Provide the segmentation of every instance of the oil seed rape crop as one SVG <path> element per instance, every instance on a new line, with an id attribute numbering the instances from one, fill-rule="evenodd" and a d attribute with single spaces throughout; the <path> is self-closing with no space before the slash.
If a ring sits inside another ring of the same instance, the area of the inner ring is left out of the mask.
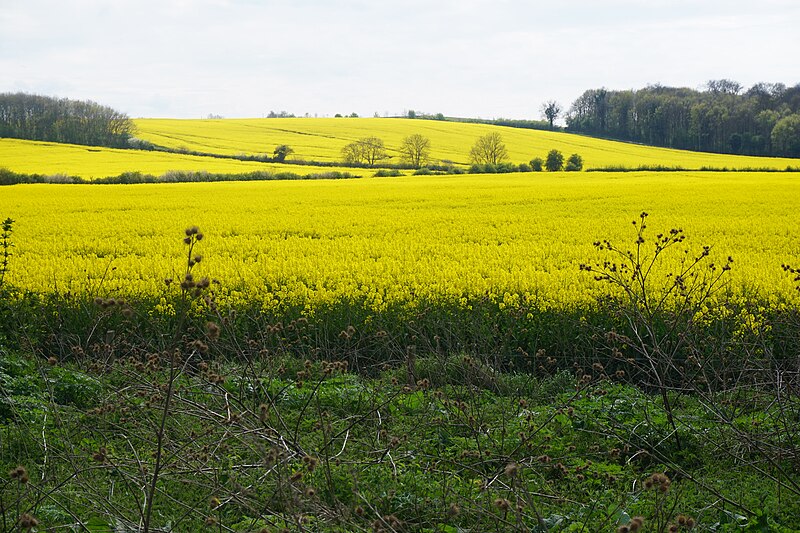
<path id="1" fill-rule="evenodd" d="M 157 176 L 172 171 L 187 171 L 240 174 L 254 171 L 291 172 L 303 175 L 320 172 L 329 172 L 331 168 L 245 161 L 188 155 L 154 151 L 118 149 L 10 139 L 0 139 L 0 166 L 18 173 L 52 175 L 61 174 L 89 179 L 116 176 L 125 172 L 140 172 Z M 352 174 L 362 176 L 372 175 L 374 171 L 362 169 L 346 169 Z"/>
<path id="2" fill-rule="evenodd" d="M 544 157 L 550 149 L 558 149 L 565 154 L 578 153 L 584 158 L 585 168 L 598 168 L 612 165 L 630 167 L 657 165 L 696 169 L 703 167 L 752 168 L 771 168 L 783 170 L 788 166 L 798 166 L 798 161 L 791 159 L 742 156 L 683 151 L 599 139 L 567 133 L 533 130 L 477 124 L 414 119 L 356 118 L 349 119 L 305 118 L 183 120 L 177 119 L 136 119 L 137 136 L 155 144 L 177 149 L 184 148 L 208 153 L 233 154 L 270 154 L 276 145 L 289 144 L 296 152 L 290 157 L 312 161 L 339 161 L 343 146 L 360 138 L 374 136 L 384 140 L 391 163 L 399 163 L 399 148 L 404 137 L 418 133 L 430 139 L 433 160 L 469 165 L 469 152 L 476 139 L 490 132 L 499 132 L 507 146 L 511 163 L 527 162 L 535 157 Z"/>
<path id="3" fill-rule="evenodd" d="M 221 280 L 226 301 L 233 304 L 290 302 L 308 308 L 344 300 L 364 301 L 376 312 L 390 305 L 445 299 L 467 303 L 472 296 L 487 296 L 504 305 L 534 303 L 542 308 L 568 307 L 587 302 L 600 287 L 577 266 L 596 257 L 592 242 L 606 238 L 623 245 L 632 242 L 631 220 L 646 210 L 653 233 L 676 226 L 686 230 L 689 246 L 713 245 L 712 254 L 736 259 L 729 286 L 734 293 L 754 293 L 771 300 L 794 298 L 791 281 L 781 269 L 781 262 L 797 263 L 800 256 L 800 182 L 790 173 L 705 173 L 537 174 L 412 177 L 393 180 L 174 184 L 112 186 L 20 185 L 4 188 L 0 197 L 0 214 L 16 219 L 14 255 L 7 280 L 15 285 L 41 292 L 57 291 L 98 296 L 160 297 L 164 290 L 164 278 L 178 278 L 183 259 L 179 238 L 183 228 L 196 224 L 204 230 L 202 274 Z"/>

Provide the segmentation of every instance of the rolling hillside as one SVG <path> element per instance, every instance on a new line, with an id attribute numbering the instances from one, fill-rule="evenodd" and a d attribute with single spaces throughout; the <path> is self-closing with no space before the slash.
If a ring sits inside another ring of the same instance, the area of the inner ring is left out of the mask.
<path id="1" fill-rule="evenodd" d="M 692 152 L 597 139 L 568 133 L 520 129 L 488 125 L 427 120 L 371 118 L 339 118 L 335 119 L 291 118 L 287 119 L 230 119 L 210 120 L 136 119 L 139 138 L 163 146 L 218 154 L 271 154 L 276 145 L 287 144 L 295 150 L 292 158 L 313 161 L 336 161 L 341 158 L 340 151 L 345 144 L 366 136 L 376 136 L 384 140 L 393 163 L 399 162 L 398 149 L 403 138 L 416 132 L 431 138 L 432 158 L 438 161 L 449 161 L 461 165 L 469 165 L 469 152 L 476 138 L 491 131 L 499 131 L 507 145 L 511 161 L 515 163 L 527 162 L 535 157 L 544 157 L 553 147 L 568 155 L 577 152 L 583 157 L 586 169 L 612 165 L 631 167 L 643 165 L 679 166 L 688 169 L 698 169 L 704 166 L 736 168 L 770 168 L 783 169 L 789 166 L 800 166 L 800 161 L 795 159 L 754 157 Z"/>
<path id="2" fill-rule="evenodd" d="M 0 168 L 5 168 L 17 173 L 50 175 L 61 174 L 89 179 L 116 176 L 126 172 L 141 172 L 147 174 L 160 175 L 170 171 L 186 171 L 239 174 L 256 171 L 290 172 L 302 175 L 337 170 L 322 167 L 240 161 L 233 159 L 195 156 L 154 151 L 118 149 L 0 138 Z M 344 169 L 352 174 L 363 176 L 373 175 L 374 171 L 366 169 Z"/>
<path id="3" fill-rule="evenodd" d="M 290 164 L 295 161 L 331 163 L 341 160 L 341 148 L 348 143 L 370 135 L 384 139 L 390 158 L 388 164 L 402 163 L 398 149 L 403 138 L 418 132 L 431 140 L 431 162 L 469 166 L 469 150 L 478 137 L 492 131 L 499 132 L 507 146 L 511 162 L 518 164 L 536 157 L 545 157 L 548 151 L 555 148 L 567 155 L 578 152 L 584 159 L 584 168 L 658 166 L 698 169 L 705 167 L 736 169 L 760 168 L 782 170 L 789 166 L 800 167 L 800 159 L 752 157 L 682 151 L 597 139 L 568 133 L 521 129 L 478 124 L 422 120 L 369 118 L 315 119 L 229 119 L 211 120 L 137 119 L 138 138 L 167 148 L 227 156 L 246 155 L 271 155 L 276 145 L 287 144 L 295 150 L 286 164 L 269 163 L 156 151 L 118 149 L 0 138 L 0 167 L 19 173 L 52 175 L 61 174 L 92 179 L 132 172 L 159 175 L 172 171 L 187 171 L 236 174 L 256 171 L 287 172 L 303 175 L 345 170 L 356 176 L 374 176 L 375 170 Z"/>

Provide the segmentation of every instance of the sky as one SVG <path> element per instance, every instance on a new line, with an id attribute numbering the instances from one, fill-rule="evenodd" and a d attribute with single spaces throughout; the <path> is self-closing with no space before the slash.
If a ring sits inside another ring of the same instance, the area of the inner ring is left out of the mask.
<path id="1" fill-rule="evenodd" d="M 22 92 L 93 101 L 112 107 L 133 117 L 203 118 L 213 114 L 231 118 L 264 116 L 271 111 L 316 116 L 357 113 L 361 116 L 404 114 L 407 110 L 461 117 L 539 119 L 543 102 L 554 99 L 566 110 L 587 88 L 636 89 L 655 84 L 701 89 L 708 80 L 728 78 L 748 87 L 758 82 L 800 83 L 800 0 L 400 0 L 0 0 L 0 92 Z"/>

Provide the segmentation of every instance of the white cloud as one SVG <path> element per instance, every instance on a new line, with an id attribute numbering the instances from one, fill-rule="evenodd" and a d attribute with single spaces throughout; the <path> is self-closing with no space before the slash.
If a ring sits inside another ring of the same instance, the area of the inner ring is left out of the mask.
<path id="1" fill-rule="evenodd" d="M 412 108 L 455 115 L 537 117 L 540 102 L 554 97 L 567 105 L 584 90 L 597 87 L 636 88 L 651 82 L 696 87 L 711 78 L 728 77 L 747 85 L 761 80 L 796 84 L 793 56 L 799 45 L 800 6 L 791 0 L 763 0 L 757 4 L 740 0 L 635 0 L 536 2 L 521 0 L 444 0 L 440 1 L 296 0 L 143 0 L 132 2 L 26 0 L 0 9 L 0 72 L 0 91 L 24 91 L 95 100 L 135 115 L 199 117 L 213 112 L 229 116 L 260 116 L 271 109 L 324 114 L 355 111 L 363 115 Z"/>

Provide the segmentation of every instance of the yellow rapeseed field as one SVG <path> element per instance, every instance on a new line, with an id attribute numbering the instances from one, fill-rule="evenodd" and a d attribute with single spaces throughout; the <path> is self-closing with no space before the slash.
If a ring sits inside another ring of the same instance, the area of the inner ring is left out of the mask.
<path id="1" fill-rule="evenodd" d="M 566 156 L 576 152 L 584 158 L 585 169 L 617 165 L 632 167 L 643 165 L 675 166 L 690 169 L 709 167 L 784 169 L 788 166 L 800 166 L 797 159 L 752 157 L 673 150 L 605 140 L 567 133 L 532 130 L 486 125 L 413 119 L 359 118 L 278 118 L 274 119 L 222 119 L 216 120 L 136 119 L 137 137 L 162 146 L 223 154 L 271 154 L 277 145 L 286 144 L 296 151 L 291 157 L 313 161 L 337 161 L 341 159 L 341 147 L 362 137 L 375 136 L 384 140 L 393 164 L 399 162 L 399 149 L 403 138 L 416 132 L 431 139 L 432 157 L 436 162 L 449 161 L 461 165 L 469 164 L 469 152 L 477 137 L 493 131 L 499 132 L 507 146 L 511 162 L 518 164 L 539 156 L 544 158 L 550 149 L 559 149 Z"/>
<path id="2" fill-rule="evenodd" d="M 713 244 L 713 259 L 735 258 L 729 287 L 738 294 L 753 291 L 771 299 L 794 298 L 791 280 L 781 269 L 781 262 L 800 263 L 800 181 L 795 174 L 755 173 L 561 173 L 411 177 L 390 179 L 137 185 L 15 185 L 0 190 L 0 217 L 15 218 L 14 250 L 8 282 L 41 292 L 62 291 L 99 296 L 158 296 L 164 292 L 164 278 L 179 278 L 183 259 L 182 230 L 196 224 L 206 234 L 197 251 L 205 256 L 197 272 L 220 280 L 228 302 L 260 302 L 269 307 L 278 298 L 310 306 L 346 298 L 365 299 L 377 311 L 394 302 L 486 295 L 500 302 L 537 301 L 542 307 L 563 307 L 587 301 L 599 287 L 577 265 L 597 257 L 592 242 L 606 237 L 623 245 L 635 239 L 631 223 L 642 210 L 649 211 L 652 233 L 674 227 L 685 228 L 691 249 Z"/>
<path id="3" fill-rule="evenodd" d="M 18 173 L 52 175 L 61 174 L 89 179 L 116 176 L 125 172 L 139 172 L 158 176 L 170 171 L 201 171 L 236 174 L 255 171 L 290 172 L 302 175 L 337 170 L 345 170 L 355 175 L 366 176 L 374 174 L 372 170 L 357 169 L 334 169 L 322 167 L 239 161 L 234 159 L 225 159 L 177 154 L 154 151 L 128 150 L 11 139 L 0 139 L 0 168 L 5 168 Z"/>

